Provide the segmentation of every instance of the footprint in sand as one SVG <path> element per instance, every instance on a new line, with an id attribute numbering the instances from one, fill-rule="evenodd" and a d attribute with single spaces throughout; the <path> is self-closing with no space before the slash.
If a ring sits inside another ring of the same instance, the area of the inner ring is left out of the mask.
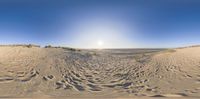
<path id="1" fill-rule="evenodd" d="M 161 94 L 150 96 L 153 97 L 162 97 L 175 98 L 184 97 L 189 96 L 187 94 L 183 93 L 178 93 L 174 94 Z"/>
<path id="2" fill-rule="evenodd" d="M 102 89 L 102 88 L 96 85 L 91 84 L 87 84 L 90 88 L 91 91 L 101 91 Z"/>
<path id="3" fill-rule="evenodd" d="M 4 76 L 6 77 L 0 77 L 0 82 L 8 82 L 13 80 L 13 78 L 9 76 Z"/>
<path id="4" fill-rule="evenodd" d="M 31 80 L 31 79 L 35 77 L 39 74 L 36 70 L 33 70 L 29 73 L 31 74 L 29 74 L 25 77 L 21 79 L 16 79 L 22 82 L 26 82 Z"/>
<path id="5" fill-rule="evenodd" d="M 53 79 L 55 77 L 52 75 L 47 75 L 49 76 L 45 76 L 44 75 L 43 80 L 47 81 Z"/>

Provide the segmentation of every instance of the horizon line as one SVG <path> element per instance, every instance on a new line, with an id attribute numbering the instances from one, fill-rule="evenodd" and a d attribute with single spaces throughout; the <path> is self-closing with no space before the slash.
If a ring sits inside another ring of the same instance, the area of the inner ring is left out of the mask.
<path id="1" fill-rule="evenodd" d="M 60 48 L 58 47 L 63 48 L 61 47 L 66 48 L 64 47 L 68 48 L 83 49 L 94 49 L 95 51 L 95 49 L 99 50 L 100 49 L 104 50 L 109 49 L 107 50 L 112 49 L 167 49 L 176 48 L 191 47 L 196 47 L 200 46 L 200 44 L 196 45 L 183 46 L 175 47 L 120 47 L 122 48 L 118 47 L 109 47 L 105 48 L 107 47 L 103 48 L 94 48 L 96 47 L 92 48 L 93 47 L 89 48 L 85 48 L 77 47 L 73 47 L 62 45 L 52 45 L 54 44 L 50 45 L 52 44 L 43 45 L 30 43 L 26 44 L 22 44 L 18 43 L 20 44 L 0 44 L 0 48 L 2 46 L 17 46 L 15 47 L 20 46 L 28 46 L 37 47 L 44 48 L 49 46 L 49 48 Z"/>

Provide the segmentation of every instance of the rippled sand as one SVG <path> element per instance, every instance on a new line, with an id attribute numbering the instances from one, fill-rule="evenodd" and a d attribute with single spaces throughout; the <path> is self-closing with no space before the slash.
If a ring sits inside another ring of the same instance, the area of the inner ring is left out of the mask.
<path id="1" fill-rule="evenodd" d="M 84 98 L 107 99 L 113 98 L 114 99 L 127 99 L 131 98 L 136 99 L 157 99 L 165 97 L 170 99 L 183 98 L 200 98 L 200 47 L 193 47 L 174 49 L 130 49 L 96 50 L 74 50 L 62 48 L 47 48 L 31 47 L 31 48 L 20 46 L 5 46 L 0 48 L 0 98 L 13 98 L 11 97 L 20 98 L 22 97 L 27 98 L 70 98 L 79 99 Z"/>

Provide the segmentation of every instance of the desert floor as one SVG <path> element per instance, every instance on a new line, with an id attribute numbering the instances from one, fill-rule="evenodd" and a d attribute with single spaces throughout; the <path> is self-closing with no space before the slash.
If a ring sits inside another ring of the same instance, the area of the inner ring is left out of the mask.
<path id="1" fill-rule="evenodd" d="M 73 50 L 65 48 L 46 48 L 32 47 L 30 48 L 22 46 L 0 46 L 0 98 L 15 98 L 22 99 L 20 98 L 29 99 L 35 98 L 42 99 L 50 99 L 57 98 L 63 99 L 67 98 L 78 99 L 88 98 L 103 99 L 152 99 L 175 99 L 179 98 L 184 99 L 196 99 L 200 98 L 200 47 L 192 47 L 172 49 L 134 49 L 86 50 Z"/>

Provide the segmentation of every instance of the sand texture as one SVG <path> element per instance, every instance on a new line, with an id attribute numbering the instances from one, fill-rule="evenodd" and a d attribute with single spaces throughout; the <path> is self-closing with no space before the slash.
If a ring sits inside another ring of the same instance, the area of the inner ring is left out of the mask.
<path id="1" fill-rule="evenodd" d="M 200 47 L 192 47 L 176 49 L 126 49 L 104 50 L 75 50 L 60 48 L 47 48 L 31 47 L 31 48 L 19 46 L 2 46 L 0 49 L 0 98 L 19 98 L 23 97 L 28 98 L 70 98 L 91 98 L 108 99 L 112 98 L 119 99 L 124 99 L 128 98 L 139 99 L 157 99 L 165 97 L 174 99 L 179 98 L 183 99 L 190 98 L 200 98 Z"/>

